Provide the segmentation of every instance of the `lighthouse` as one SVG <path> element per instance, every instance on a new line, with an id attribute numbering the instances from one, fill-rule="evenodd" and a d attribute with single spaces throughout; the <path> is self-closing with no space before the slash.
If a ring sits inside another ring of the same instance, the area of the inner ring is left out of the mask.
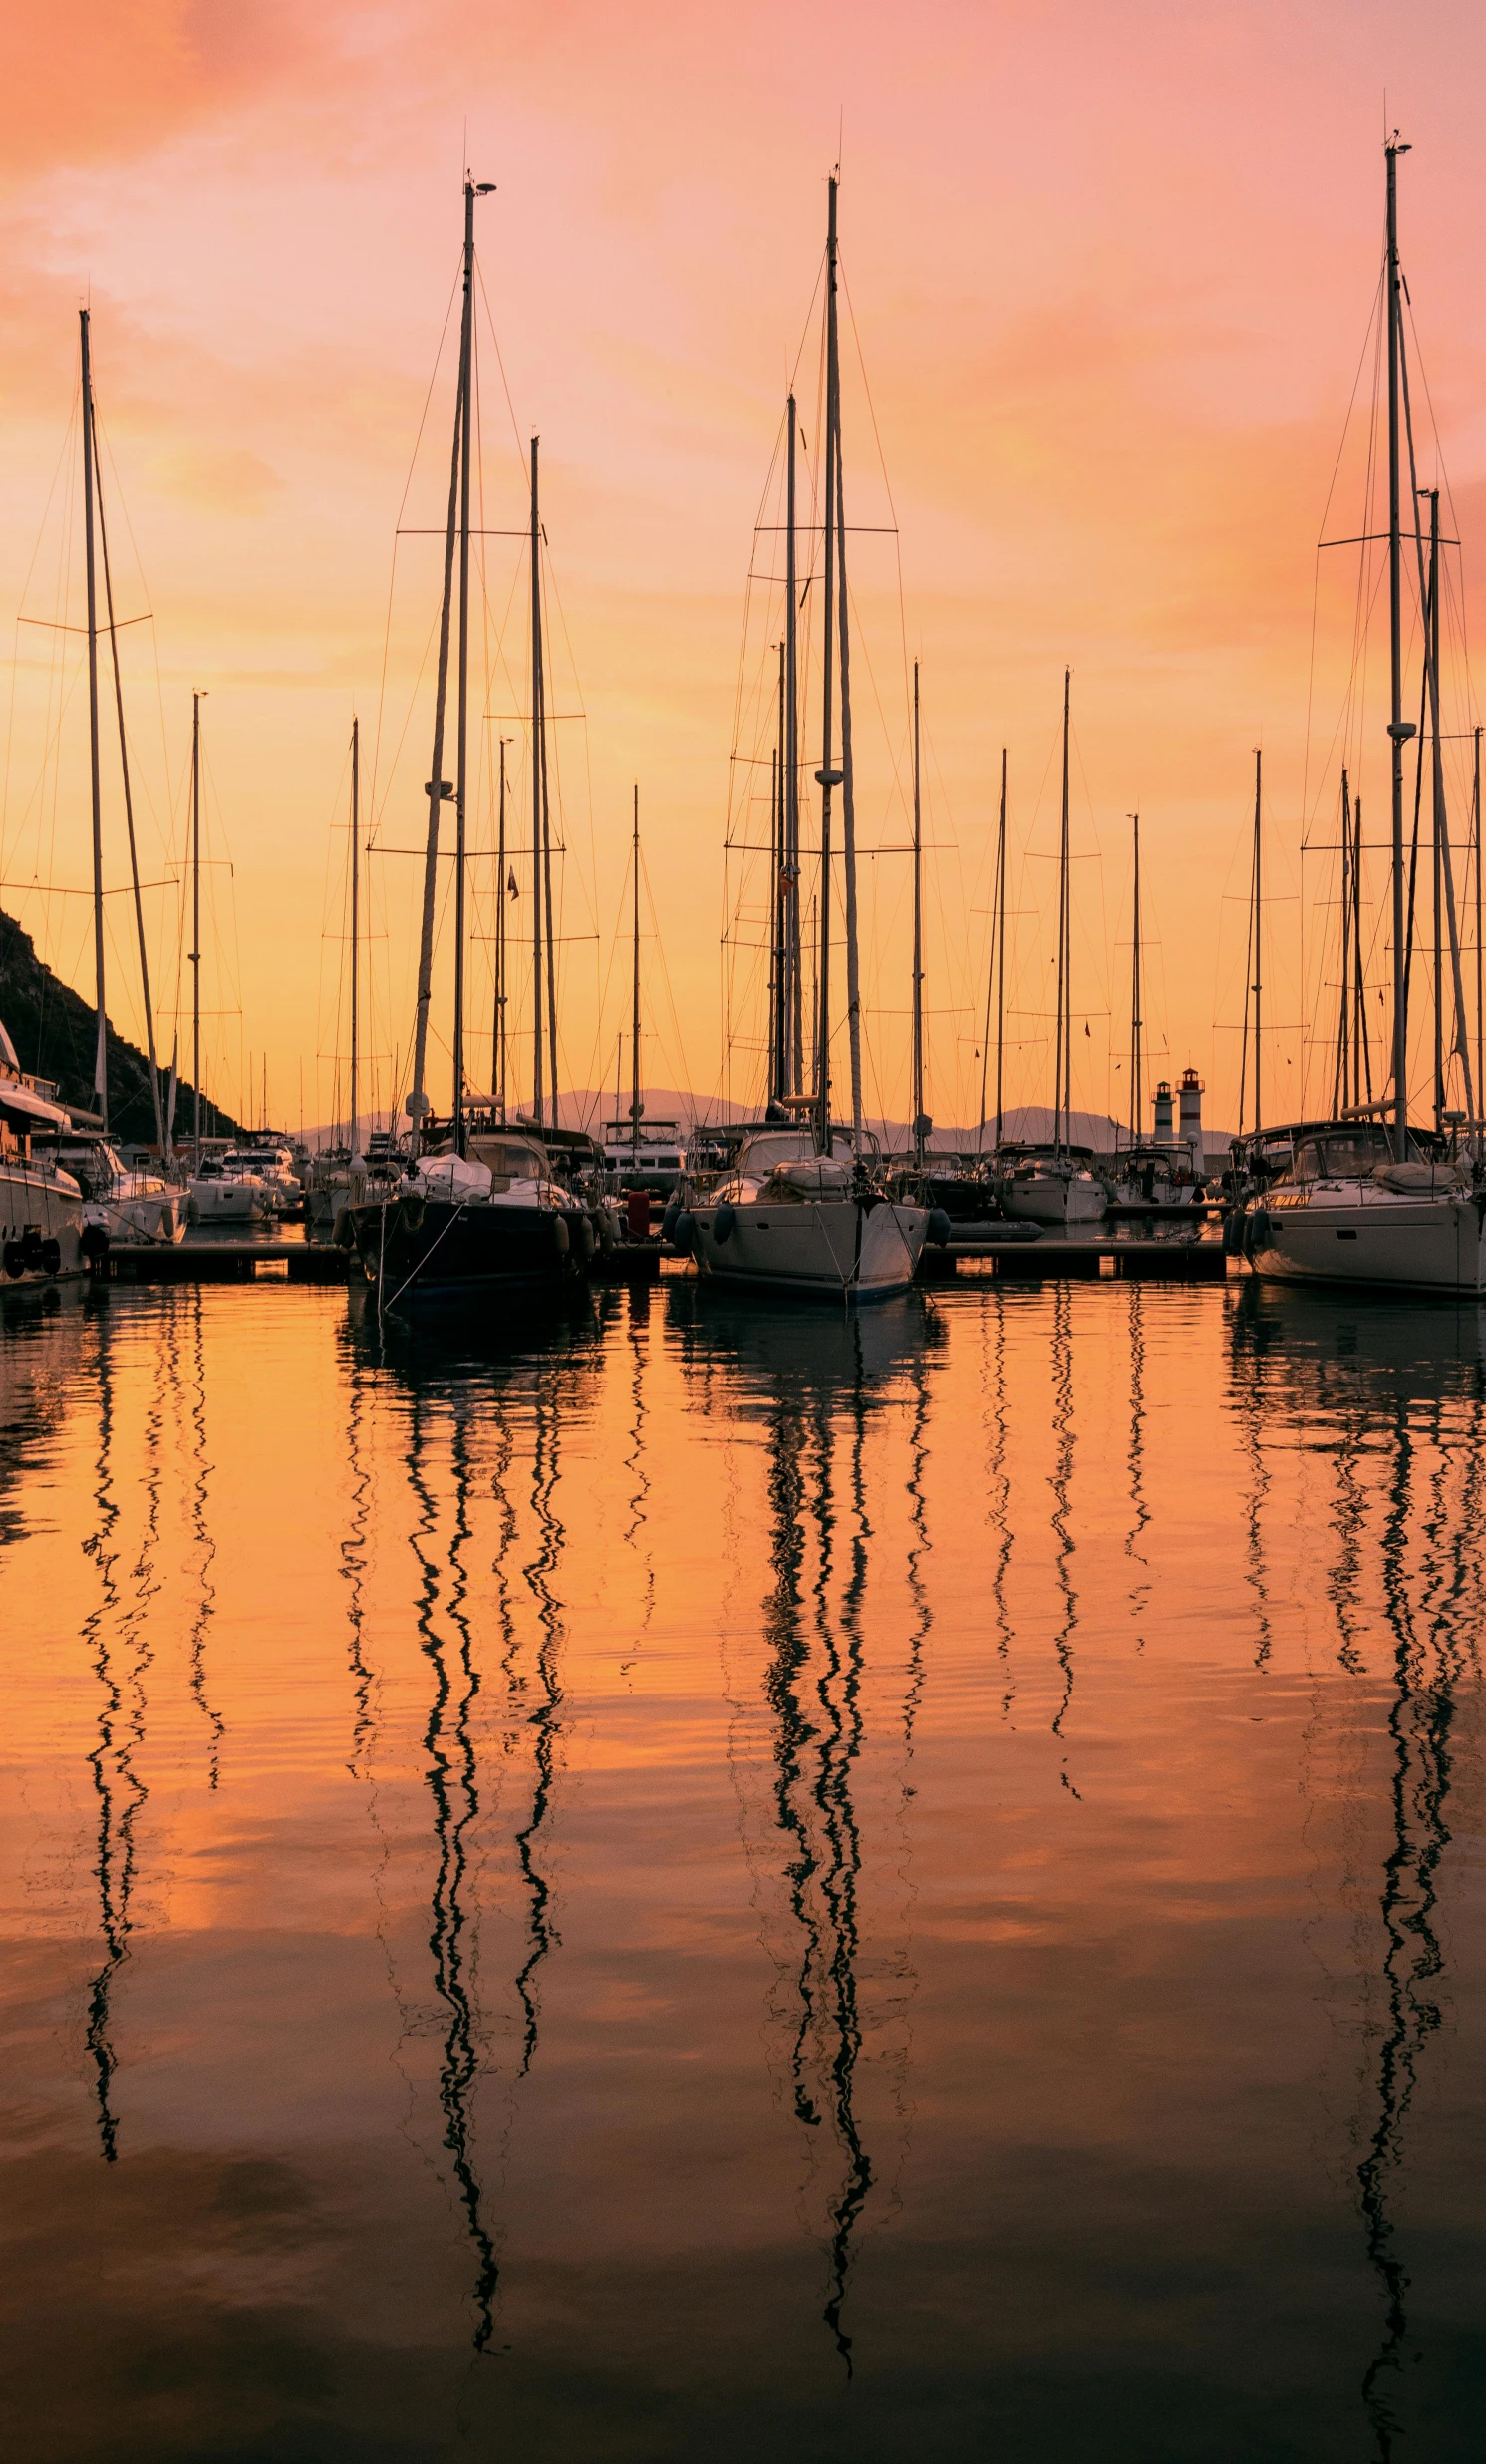
<path id="1" fill-rule="evenodd" d="M 1201 1100 L 1204 1088 L 1196 1071 L 1189 1067 L 1183 1072 L 1179 1096 L 1179 1140 L 1190 1148 L 1194 1178 L 1203 1180 L 1206 1169 L 1201 1116 Z"/>
<path id="2" fill-rule="evenodd" d="M 1162 1078 L 1157 1085 L 1154 1098 L 1154 1138 L 1157 1143 L 1170 1141 L 1174 1135 L 1173 1118 L 1173 1094 L 1170 1082 Z"/>

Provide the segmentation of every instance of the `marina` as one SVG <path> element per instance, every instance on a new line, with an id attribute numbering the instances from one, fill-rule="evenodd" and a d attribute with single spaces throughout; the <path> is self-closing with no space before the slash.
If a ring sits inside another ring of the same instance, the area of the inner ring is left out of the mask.
<path id="1" fill-rule="evenodd" d="M 1486 727 L 1470 654 L 1486 432 L 1475 415 L 1486 31 L 1390 12 L 1003 11 L 641 13 L 389 7 L 282 23 L 248 8 L 145 8 L 73 45 L 38 20 L 16 66 L 0 594 L 13 614 L 0 823 L 0 2409 L 14 2454 L 62 2464 L 1475 2464 L 1486 2397 Z"/>

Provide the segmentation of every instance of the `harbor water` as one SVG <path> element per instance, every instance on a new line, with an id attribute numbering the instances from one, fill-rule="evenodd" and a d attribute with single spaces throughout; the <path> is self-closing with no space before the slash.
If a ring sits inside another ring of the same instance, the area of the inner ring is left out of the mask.
<path id="1" fill-rule="evenodd" d="M 0 1337 L 0 1892 L 3 1896 L 3 2411 L 9 2453 L 72 2459 L 1455 2459 L 1477 2454 L 1486 2381 L 1486 1975 L 1481 1639 L 1486 1496 L 1486 1323 L 1479 1312 L 1234 1286 L 966 1283 L 854 1314 L 729 1298 L 684 1279 L 592 1294 L 509 1342 L 369 1321 L 356 1294 L 288 1285 L 114 1287 L 8 1320 Z"/>

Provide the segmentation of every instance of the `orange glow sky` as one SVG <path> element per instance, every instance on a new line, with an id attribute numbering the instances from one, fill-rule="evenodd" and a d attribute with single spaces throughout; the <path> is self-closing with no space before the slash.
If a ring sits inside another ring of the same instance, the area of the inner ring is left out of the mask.
<path id="1" fill-rule="evenodd" d="M 843 136 L 843 255 L 901 534 L 907 655 L 922 657 L 929 729 L 931 1107 L 943 1122 L 975 1116 L 974 1020 L 998 749 L 1010 746 L 1015 845 L 1051 846 L 1051 751 L 1064 661 L 1074 667 L 1077 844 L 1104 857 L 1080 870 L 1081 1104 L 1121 1108 L 1129 810 L 1141 806 L 1154 951 L 1148 1009 L 1156 1067 L 1205 1071 L 1210 1125 L 1234 1115 L 1252 748 L 1264 742 L 1274 826 L 1273 1114 L 1299 1084 L 1296 863 L 1306 747 L 1315 544 L 1377 276 L 1384 113 L 1414 142 L 1402 173 L 1405 265 L 1467 559 L 1486 503 L 1479 327 L 1486 25 L 1465 6 L 477 6 L 454 0 L 299 8 L 256 0 L 65 0 L 9 30 L 2 133 L 0 605 L 55 616 L 61 529 L 77 307 L 92 296 L 100 412 L 155 622 L 164 738 L 147 626 L 128 648 L 150 879 L 177 838 L 191 685 L 206 687 L 214 821 L 232 850 L 243 1019 L 214 1027 L 216 1090 L 239 1102 L 242 1053 L 267 1051 L 274 1112 L 317 1121 L 332 1111 L 338 865 L 345 741 L 353 708 L 375 732 L 393 532 L 456 261 L 461 159 L 500 187 L 481 214 L 480 255 L 519 431 L 541 430 L 546 519 L 565 628 L 556 695 L 588 716 L 563 742 L 569 868 L 565 1078 L 611 1078 L 625 968 L 596 996 L 623 888 L 630 780 L 641 780 L 649 872 L 685 1051 L 657 980 L 658 1083 L 719 1084 L 722 842 L 745 575 L 787 369 L 805 326 L 823 231 L 824 178 Z M 4 901 L 86 989 L 86 905 L 15 886 L 87 879 L 86 729 L 75 692 L 48 770 L 48 635 L 21 630 L 7 794 Z M 876 1005 L 874 1097 L 904 1114 L 903 865 L 874 874 L 868 994 Z M 382 866 L 375 1045 L 406 1048 L 414 866 Z M 403 727 L 432 610 L 432 570 L 401 562 L 384 735 Z M 523 521 L 522 475 L 493 365 L 485 363 L 486 519 Z M 408 845 L 421 829 L 429 719 L 415 698 L 407 762 L 379 770 L 384 837 Z M 1019 1010 L 1039 1008 L 1049 866 L 1019 858 Z M 861 624 L 888 702 L 904 700 L 896 608 L 863 555 Z M 882 500 L 862 398 L 847 391 L 848 470 L 859 520 Z M 901 816 L 864 733 L 864 831 L 901 844 Z M 1341 636 L 1322 643 L 1310 798 L 1334 723 Z M 1049 1072 L 1033 1027 L 1010 1072 L 1010 1099 L 1043 1100 Z M 115 902 L 117 1021 L 133 1028 L 122 904 Z M 143 603 L 118 516 L 121 614 Z M 161 968 L 174 966 L 170 901 L 153 892 Z M 519 680 L 526 638 L 518 586 L 505 655 Z M 448 421 L 447 361 L 429 418 L 439 454 Z M 488 580 L 498 614 L 516 572 L 508 559 Z M 436 503 L 431 459 L 409 503 Z"/>

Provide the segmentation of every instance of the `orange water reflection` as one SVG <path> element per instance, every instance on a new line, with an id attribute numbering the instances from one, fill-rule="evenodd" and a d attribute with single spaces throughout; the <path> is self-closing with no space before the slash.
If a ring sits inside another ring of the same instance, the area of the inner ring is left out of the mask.
<path id="1" fill-rule="evenodd" d="M 681 1283 L 586 1303 L 522 1347 L 377 1338 L 337 1294 L 305 1288 L 115 1293 L 7 1324 L 0 1355 L 8 2353 L 28 2443 L 58 2455 L 809 2454 L 1390 2455 L 1405 2433 L 1464 2455 L 1480 2393 L 1482 1927 L 1471 1922 L 1480 1869 L 1483 1345 L 1477 1316 L 1206 1289 L 974 1286 L 852 1318 L 731 1306 Z"/>

